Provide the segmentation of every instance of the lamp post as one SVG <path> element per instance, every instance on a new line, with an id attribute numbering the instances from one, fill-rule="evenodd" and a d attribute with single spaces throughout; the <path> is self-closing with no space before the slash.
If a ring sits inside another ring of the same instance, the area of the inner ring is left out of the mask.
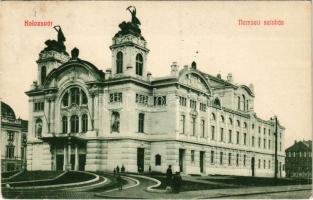
<path id="1" fill-rule="evenodd" d="M 277 149 L 279 148 L 277 148 L 278 142 L 277 140 L 278 136 L 278 121 L 277 116 L 274 116 L 275 126 L 275 130 L 274 134 L 275 140 L 275 166 L 274 179 L 277 179 L 278 167 Z"/>

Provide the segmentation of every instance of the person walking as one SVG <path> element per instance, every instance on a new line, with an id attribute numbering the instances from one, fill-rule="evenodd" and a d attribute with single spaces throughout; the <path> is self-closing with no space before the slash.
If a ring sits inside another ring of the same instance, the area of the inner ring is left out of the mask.
<path id="1" fill-rule="evenodd" d="M 173 176 L 172 172 L 171 165 L 169 165 L 166 173 L 166 190 L 170 190 L 171 189 L 172 181 L 172 174 Z"/>
<path id="2" fill-rule="evenodd" d="M 121 168 L 121 172 L 124 176 L 125 174 L 125 168 L 123 164 Z"/>
<path id="3" fill-rule="evenodd" d="M 116 173 L 119 174 L 119 169 L 120 171 L 118 164 L 116 168 Z"/>
<path id="4" fill-rule="evenodd" d="M 113 171 L 114 177 L 116 176 L 116 169 L 115 167 Z"/>

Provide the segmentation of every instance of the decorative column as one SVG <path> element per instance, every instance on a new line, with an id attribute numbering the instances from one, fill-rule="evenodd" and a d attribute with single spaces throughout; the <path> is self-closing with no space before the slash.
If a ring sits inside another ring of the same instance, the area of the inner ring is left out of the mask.
<path id="1" fill-rule="evenodd" d="M 75 148 L 75 168 L 74 168 L 77 172 L 79 169 L 79 153 L 78 149 L 79 151 L 78 146 L 76 143 Z"/>
<path id="2" fill-rule="evenodd" d="M 71 170 L 72 169 L 71 166 L 71 143 L 70 138 L 69 136 L 68 147 L 68 161 L 67 170 Z"/>
<path id="3" fill-rule="evenodd" d="M 68 161 L 67 156 L 67 148 L 65 143 L 64 146 L 64 157 L 63 170 L 67 170 L 67 159 Z"/>

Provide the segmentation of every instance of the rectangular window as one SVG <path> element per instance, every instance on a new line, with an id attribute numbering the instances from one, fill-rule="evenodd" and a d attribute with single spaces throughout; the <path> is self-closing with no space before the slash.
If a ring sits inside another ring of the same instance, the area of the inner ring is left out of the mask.
<path id="1" fill-rule="evenodd" d="M 261 127 L 259 125 L 258 129 L 258 133 L 261 133 Z"/>
<path id="2" fill-rule="evenodd" d="M 193 136 L 197 135 L 196 134 L 196 119 L 197 118 L 193 117 L 191 119 L 191 125 L 192 131 L 191 129 L 192 135 Z"/>
<path id="3" fill-rule="evenodd" d="M 140 133 L 144 133 L 144 120 L 145 116 L 144 113 L 139 113 L 138 124 L 138 132 Z"/>
<path id="4" fill-rule="evenodd" d="M 185 120 L 185 115 L 181 115 L 180 118 L 180 132 L 181 134 L 185 134 L 185 122 L 186 118 Z"/>
<path id="5" fill-rule="evenodd" d="M 283 150 L 282 149 L 282 143 L 280 141 L 279 146 L 279 151 Z"/>
<path id="6" fill-rule="evenodd" d="M 187 99 L 185 97 L 181 97 L 180 95 L 179 100 L 180 106 L 182 106 L 186 107 L 187 103 Z"/>
<path id="7" fill-rule="evenodd" d="M 258 168 L 261 168 L 261 161 L 262 160 L 258 159 Z"/>
<path id="8" fill-rule="evenodd" d="M 203 137 L 204 139 L 205 135 L 205 120 L 201 120 L 201 137 Z"/>
<path id="9" fill-rule="evenodd" d="M 201 111 L 205 112 L 206 110 L 206 104 L 202 103 L 200 103 L 200 111 Z"/>
<path id="10" fill-rule="evenodd" d="M 228 155 L 228 165 L 231 165 L 231 158 L 232 156 L 230 152 Z"/>
<path id="11" fill-rule="evenodd" d="M 211 151 L 211 164 L 214 164 L 214 151 Z"/>
<path id="12" fill-rule="evenodd" d="M 220 128 L 220 141 L 223 142 L 224 140 L 224 135 L 223 128 Z"/>
<path id="13" fill-rule="evenodd" d="M 15 146 L 13 145 L 7 145 L 6 148 L 6 158 L 14 158 L 14 150 Z"/>
<path id="14" fill-rule="evenodd" d="M 252 137 L 252 147 L 254 147 L 255 143 L 255 139 L 253 135 Z"/>
<path id="15" fill-rule="evenodd" d="M 266 128 L 263 128 L 264 136 L 266 133 Z"/>
<path id="16" fill-rule="evenodd" d="M 238 130 L 236 133 L 236 144 L 240 144 L 240 134 Z"/>
<path id="17" fill-rule="evenodd" d="M 146 105 L 148 105 L 148 96 L 146 95 L 136 94 L 136 103 Z"/>
<path id="18" fill-rule="evenodd" d="M 266 167 L 266 160 L 264 160 L 263 165 L 264 170 Z"/>
<path id="19" fill-rule="evenodd" d="M 215 140 L 215 126 L 211 126 L 211 139 L 214 140 Z"/>
<path id="20" fill-rule="evenodd" d="M 25 157 L 25 148 L 23 147 L 21 147 L 21 159 L 23 160 Z"/>
<path id="21" fill-rule="evenodd" d="M 228 136 L 229 140 L 229 143 L 232 143 L 232 130 L 229 130 L 229 138 Z"/>
<path id="22" fill-rule="evenodd" d="M 165 106 L 167 102 L 166 101 L 166 96 L 155 96 L 154 99 L 154 106 Z"/>
<path id="23" fill-rule="evenodd" d="M 261 145 L 261 138 L 259 136 L 258 141 L 258 146 L 260 149 Z"/>
<path id="24" fill-rule="evenodd" d="M 246 145 L 246 140 L 247 136 L 246 138 L 247 134 L 245 132 L 244 134 L 244 145 Z"/>
<path id="25" fill-rule="evenodd" d="M 265 150 L 266 148 L 266 139 L 264 137 L 263 142 L 263 146 Z"/>
<path id="26" fill-rule="evenodd" d="M 7 133 L 8 142 L 13 142 L 14 140 L 14 132 L 11 132 L 11 131 Z"/>
<path id="27" fill-rule="evenodd" d="M 110 102 L 109 100 L 110 103 L 122 102 L 122 93 L 120 92 L 113 92 L 115 93 L 111 93 L 109 94 L 110 98 Z"/>
<path id="28" fill-rule="evenodd" d="M 246 166 L 246 155 L 244 155 L 243 161 L 243 165 Z"/>
<path id="29" fill-rule="evenodd" d="M 34 112 L 43 111 L 44 109 L 44 102 L 35 102 L 34 105 Z"/>
<path id="30" fill-rule="evenodd" d="M 190 100 L 190 108 L 194 110 L 196 110 L 196 104 L 197 104 L 195 100 Z"/>
<path id="31" fill-rule="evenodd" d="M 191 162 L 194 162 L 195 160 L 195 150 L 191 150 Z"/>
<path id="32" fill-rule="evenodd" d="M 223 165 L 223 152 L 220 152 L 220 165 Z"/>

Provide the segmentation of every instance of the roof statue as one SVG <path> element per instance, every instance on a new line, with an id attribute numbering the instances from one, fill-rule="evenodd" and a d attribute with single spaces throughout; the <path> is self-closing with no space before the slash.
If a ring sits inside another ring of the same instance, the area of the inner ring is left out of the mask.
<path id="1" fill-rule="evenodd" d="M 136 9 L 134 6 L 130 6 L 125 10 L 128 10 L 131 14 L 131 22 L 129 22 L 123 21 L 123 22 L 119 24 L 120 29 L 122 29 L 113 37 L 116 37 L 124 35 L 131 34 L 137 37 L 139 37 L 144 40 L 145 40 L 141 34 L 141 31 L 139 27 L 141 24 L 139 19 L 137 18 L 136 13 Z"/>
<path id="2" fill-rule="evenodd" d="M 45 43 L 47 46 L 44 50 L 44 51 L 48 51 L 53 50 L 58 52 L 62 52 L 68 55 L 67 51 L 66 53 L 66 48 L 64 44 L 64 43 L 66 40 L 66 39 L 62 30 L 60 26 L 58 25 L 53 27 L 57 32 L 57 41 L 55 40 L 50 40 L 50 39 L 45 42 Z"/>

